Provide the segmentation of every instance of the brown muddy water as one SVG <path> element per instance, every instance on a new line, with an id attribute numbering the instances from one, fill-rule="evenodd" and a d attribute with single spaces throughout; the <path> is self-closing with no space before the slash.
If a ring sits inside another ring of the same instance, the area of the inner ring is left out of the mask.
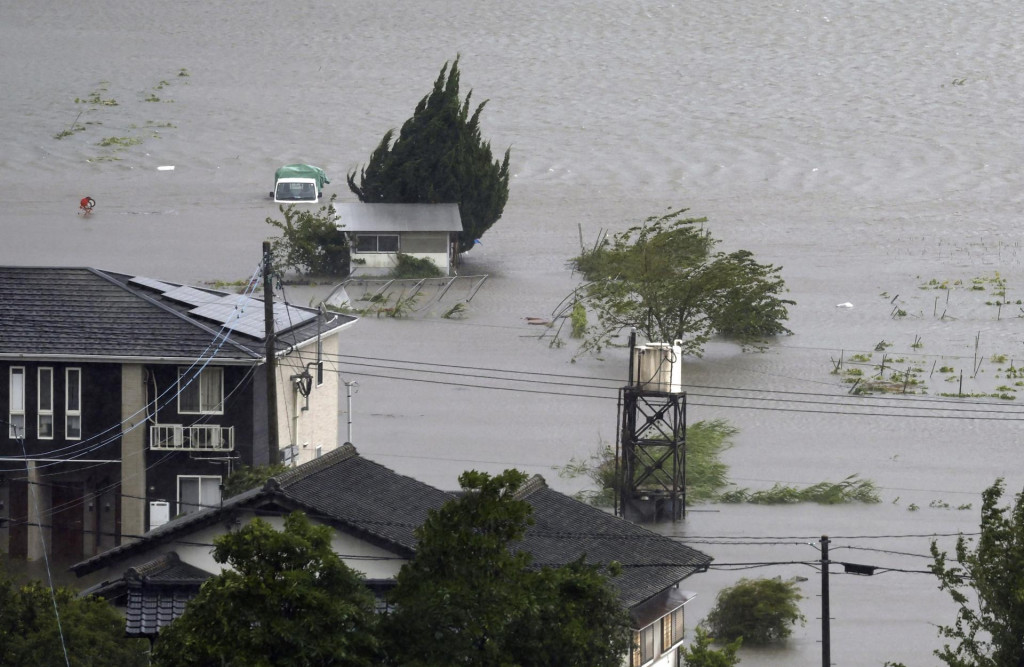
<path id="1" fill-rule="evenodd" d="M 407 119 L 446 61 L 461 53 L 462 90 L 487 103 L 482 130 L 498 152 L 511 146 L 514 177 L 505 215 L 466 258 L 462 273 L 489 275 L 461 321 L 442 319 L 439 312 L 467 294 L 454 292 L 408 321 L 366 317 L 348 333 L 336 370 L 358 386 L 353 397 L 353 439 L 362 454 L 437 486 L 453 488 L 461 470 L 520 468 L 571 494 L 584 483 L 560 478 L 554 468 L 615 441 L 617 389 L 627 377 L 624 352 L 575 359 L 575 344 L 552 348 L 525 317 L 547 317 L 577 282 L 565 265 L 581 243 L 675 206 L 705 217 L 725 249 L 746 248 L 782 268 L 794 301 L 789 325 L 795 333 L 756 355 L 719 342 L 684 366 L 689 421 L 725 418 L 741 430 L 725 457 L 736 485 L 756 489 L 860 476 L 878 483 L 883 502 L 874 505 L 698 506 L 680 524 L 657 527 L 716 557 L 716 568 L 685 583 L 700 594 L 688 609 L 691 628 L 709 609 L 718 590 L 742 577 L 801 576 L 807 624 L 779 649 L 743 649 L 743 665 L 813 665 L 822 662 L 817 539 L 830 534 L 832 559 L 887 567 L 873 577 L 831 576 L 831 656 L 836 665 L 935 664 L 936 624 L 953 622 L 954 610 L 925 571 L 930 540 L 977 528 L 980 491 L 1003 475 L 1013 493 L 1022 489 L 1020 401 L 989 397 L 1022 393 L 1006 369 L 1024 364 L 1021 335 L 1024 272 L 1018 227 L 1022 207 L 1024 17 L 1017 2 L 989 2 L 653 2 L 375 3 L 181 1 L 173 3 L 0 2 L 0 263 L 29 265 L 83 265 L 177 281 L 239 281 L 253 273 L 275 209 L 266 198 L 276 166 L 299 161 L 322 165 L 334 181 L 327 191 L 351 201 L 343 176 L 364 163 L 384 132 Z M 853 397 L 832 361 L 863 355 L 866 373 L 881 363 L 883 341 L 888 365 L 920 370 L 917 396 Z M 301 302 L 330 288 L 286 288 L 286 297 Z M 77 201 L 88 194 L 98 202 L 90 219 L 76 217 Z M 958 391 L 961 371 L 970 400 L 941 397 Z"/>

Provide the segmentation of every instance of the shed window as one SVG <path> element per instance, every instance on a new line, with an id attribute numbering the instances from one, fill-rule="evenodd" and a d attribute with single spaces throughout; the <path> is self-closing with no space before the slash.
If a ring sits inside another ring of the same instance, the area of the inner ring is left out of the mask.
<path id="1" fill-rule="evenodd" d="M 359 234 L 357 240 L 356 251 L 360 253 L 383 253 L 388 252 L 393 253 L 399 251 L 399 239 L 398 235 L 383 234 Z"/>

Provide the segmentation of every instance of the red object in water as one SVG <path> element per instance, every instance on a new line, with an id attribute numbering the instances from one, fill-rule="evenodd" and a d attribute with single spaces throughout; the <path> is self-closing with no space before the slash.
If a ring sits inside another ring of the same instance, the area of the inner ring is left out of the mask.
<path id="1" fill-rule="evenodd" d="M 79 213 L 82 214 L 87 215 L 92 212 L 96 202 L 92 197 L 86 196 L 80 200 L 80 206 Z"/>

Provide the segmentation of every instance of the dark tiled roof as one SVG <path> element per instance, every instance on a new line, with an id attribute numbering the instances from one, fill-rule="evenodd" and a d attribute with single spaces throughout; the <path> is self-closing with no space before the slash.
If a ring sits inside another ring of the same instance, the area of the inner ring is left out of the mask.
<path id="1" fill-rule="evenodd" d="M 181 562 L 175 552 L 169 552 L 147 563 L 127 570 L 121 578 L 113 581 L 106 581 L 82 592 L 82 596 L 95 595 L 115 601 L 124 606 L 126 621 L 126 634 L 131 637 L 155 637 L 160 629 L 179 617 L 184 611 L 186 605 L 198 592 L 203 582 L 213 576 L 208 572 Z"/>
<path id="2" fill-rule="evenodd" d="M 160 293 L 129 282 L 132 277 L 88 268 L 34 267 L 0 267 L 0 355 L 19 355 L 25 358 L 60 356 L 78 358 L 168 358 L 193 359 L 208 355 L 215 350 L 217 358 L 225 360 L 261 359 L 265 351 L 261 340 L 235 332 L 223 344 L 210 348 L 221 326 L 189 315 L 186 309 L 163 297 Z M 307 325 L 281 335 L 277 342 L 278 350 L 316 337 L 318 327 L 330 331 L 355 320 L 349 316 L 329 314 L 326 319 L 334 318 L 330 324 L 324 324 L 324 319 L 315 318 Z"/>
<path id="3" fill-rule="evenodd" d="M 310 463 L 292 470 L 277 479 L 282 494 L 308 508 L 315 514 L 327 517 L 376 542 L 398 547 L 401 552 L 411 555 L 416 544 L 414 529 L 425 521 L 429 510 L 439 507 L 455 496 L 408 477 L 400 475 L 381 465 L 361 457 L 350 443 Z"/>
<path id="4" fill-rule="evenodd" d="M 540 476 L 534 476 L 518 495 L 533 506 L 534 525 L 529 528 L 519 548 L 532 553 L 534 565 L 561 566 L 584 556 L 589 563 L 606 565 L 615 560 L 622 565 L 622 573 L 613 580 L 625 605 L 631 608 L 690 575 L 705 570 L 712 559 L 707 555 L 671 539 L 548 488 Z"/>
<path id="5" fill-rule="evenodd" d="M 431 487 L 359 456 L 350 443 L 321 457 L 270 480 L 262 489 L 254 489 L 225 500 L 222 507 L 203 510 L 172 521 L 147 534 L 139 541 L 113 549 L 71 568 L 80 576 L 93 572 L 131 554 L 147 550 L 147 545 L 171 541 L 180 535 L 224 519 L 238 509 L 268 507 L 301 509 L 316 519 L 359 536 L 401 555 L 412 556 L 416 545 L 414 532 L 431 511 L 457 495 Z M 675 541 L 549 489 L 541 476 L 534 476 L 520 491 L 519 496 L 531 504 L 535 523 L 516 547 L 531 553 L 536 566 L 561 566 L 585 556 L 588 563 L 607 565 L 614 560 L 622 565 L 622 574 L 613 580 L 626 607 L 633 607 L 696 572 L 704 570 L 712 558 Z"/>
<path id="6" fill-rule="evenodd" d="M 130 637 L 152 637 L 157 635 L 159 630 L 182 615 L 188 602 L 194 597 L 198 589 L 188 589 L 178 586 L 172 587 L 159 587 L 133 588 L 128 591 L 125 610 L 126 626 L 125 633 Z"/>

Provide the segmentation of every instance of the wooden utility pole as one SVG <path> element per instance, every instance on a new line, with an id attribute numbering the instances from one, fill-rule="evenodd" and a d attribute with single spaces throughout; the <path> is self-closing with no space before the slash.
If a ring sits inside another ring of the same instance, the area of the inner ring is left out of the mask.
<path id="1" fill-rule="evenodd" d="M 278 434 L 277 401 L 277 391 L 276 382 L 277 372 L 273 307 L 272 268 L 270 241 L 263 241 L 263 282 L 265 321 L 266 390 L 267 408 L 269 463 L 273 465 L 280 463 L 280 452 Z"/>

